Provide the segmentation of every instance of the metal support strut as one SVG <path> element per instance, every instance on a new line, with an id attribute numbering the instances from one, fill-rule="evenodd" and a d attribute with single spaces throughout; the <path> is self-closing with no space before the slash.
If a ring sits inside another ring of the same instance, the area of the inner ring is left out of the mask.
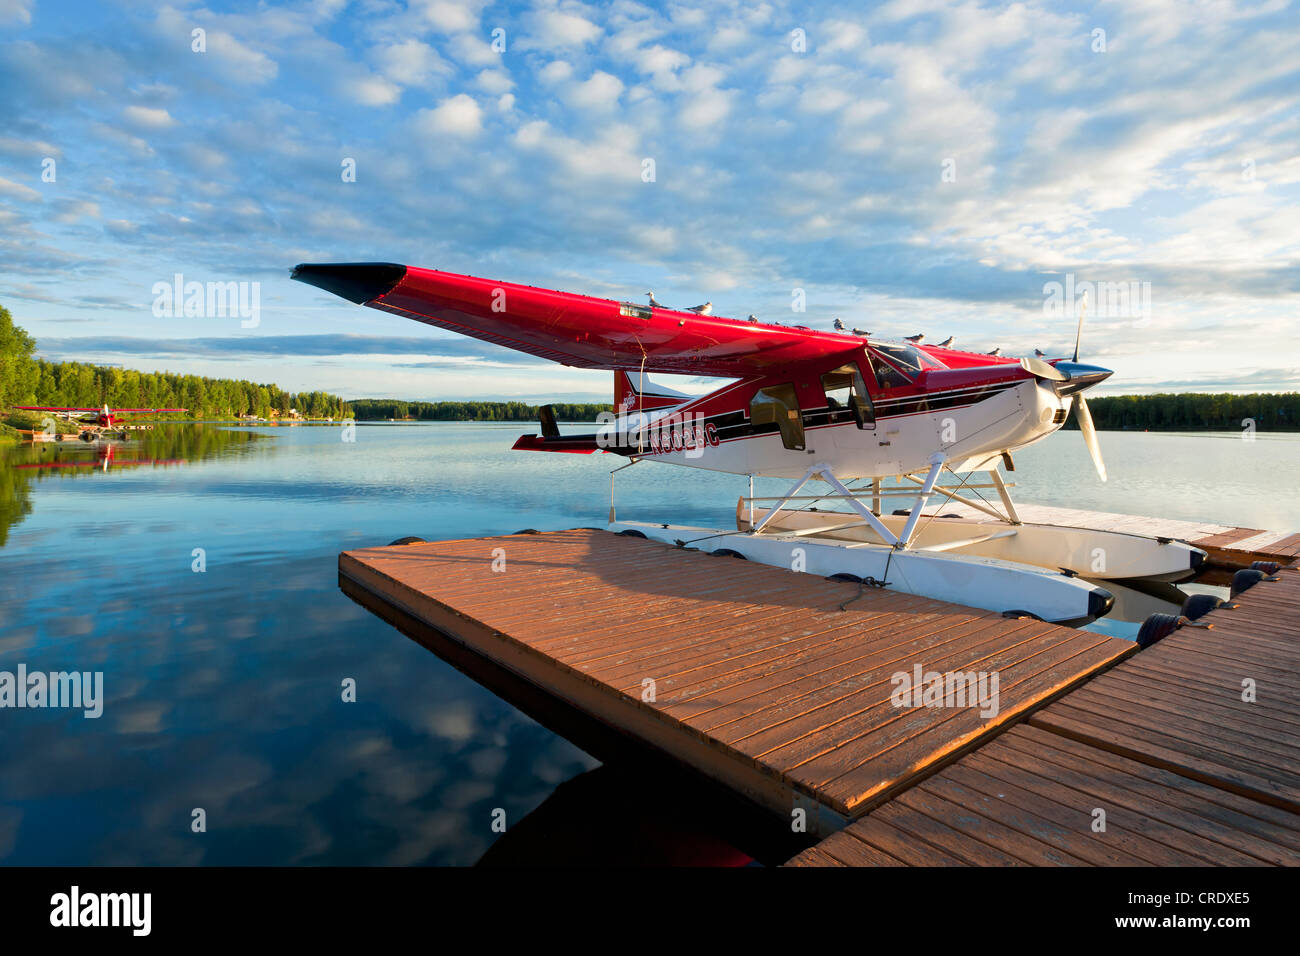
<path id="1" fill-rule="evenodd" d="M 756 526 L 753 522 L 753 498 L 752 491 L 749 502 L 751 534 L 759 534 L 771 522 L 812 478 L 817 477 L 830 484 L 837 494 L 829 497 L 843 498 L 868 527 L 887 544 L 897 549 L 907 548 L 915 534 L 917 523 L 943 469 L 947 457 L 938 452 L 931 460 L 931 466 L 921 487 L 901 535 L 896 535 L 882 522 L 876 514 L 859 500 L 859 496 L 843 484 L 835 475 L 829 465 L 821 463 L 811 466 L 802 478 L 797 481 Z"/>

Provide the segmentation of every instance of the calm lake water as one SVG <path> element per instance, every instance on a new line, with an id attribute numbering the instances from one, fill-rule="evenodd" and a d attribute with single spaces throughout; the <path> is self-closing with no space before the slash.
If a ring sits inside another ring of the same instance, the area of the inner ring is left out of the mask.
<path id="1" fill-rule="evenodd" d="M 592 781 L 596 760 L 537 724 L 346 598 L 337 588 L 337 552 L 411 535 L 437 539 L 603 524 L 608 508 L 610 457 L 511 453 L 520 424 L 359 425 L 354 443 L 343 443 L 338 427 L 236 429 L 180 425 L 104 451 L 80 445 L 0 448 L 0 671 L 103 671 L 104 716 L 85 720 L 80 711 L 0 709 L 0 862 L 19 864 L 473 864 L 493 845 L 492 812 L 501 807 L 513 826 L 560 789 L 605 842 L 617 842 L 619 825 L 640 826 L 625 809 L 644 796 L 644 781 L 609 774 L 585 791 L 565 781 Z M 1063 433 L 1017 456 L 1018 500 L 1278 529 L 1300 528 L 1300 436 L 1102 433 L 1111 482 L 1097 481 L 1078 433 Z M 619 517 L 729 527 L 745 479 L 646 463 L 619 475 Z M 341 702 L 340 682 L 356 679 L 358 702 Z M 206 812 L 207 833 L 190 831 L 195 807 Z M 1133 625 L 1115 620 L 1098 629 L 1131 635 Z M 195 548 L 204 550 L 206 571 L 194 572 Z"/>

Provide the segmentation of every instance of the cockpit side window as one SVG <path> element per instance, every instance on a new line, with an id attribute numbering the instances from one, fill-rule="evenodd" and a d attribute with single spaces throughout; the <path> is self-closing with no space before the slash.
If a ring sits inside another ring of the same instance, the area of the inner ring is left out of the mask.
<path id="1" fill-rule="evenodd" d="M 850 363 L 823 374 L 821 380 L 827 401 L 829 420 L 833 423 L 855 421 L 858 428 L 874 427 L 874 411 L 858 364 Z"/>

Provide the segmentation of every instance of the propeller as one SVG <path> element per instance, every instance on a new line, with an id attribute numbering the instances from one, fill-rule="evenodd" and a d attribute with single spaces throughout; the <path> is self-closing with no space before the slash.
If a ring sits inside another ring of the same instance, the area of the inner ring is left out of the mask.
<path id="1" fill-rule="evenodd" d="M 1074 411 L 1076 419 L 1093 463 L 1098 475 L 1103 482 L 1107 482 L 1107 472 L 1101 453 L 1093 421 L 1084 396 L 1079 392 L 1074 397 Z"/>
<path id="2" fill-rule="evenodd" d="M 1082 391 L 1084 385 L 1074 396 L 1074 410 L 1076 419 L 1095 468 L 1102 482 L 1107 482 L 1107 472 L 1103 461 L 1092 418 Z M 1076 332 L 1076 339 L 1073 357 L 1073 362 L 1078 363 L 1081 336 L 1087 304 L 1087 289 L 1084 289 Z M 1106 375 L 1095 380 L 1099 381 Z"/>
<path id="3" fill-rule="evenodd" d="M 1039 359 L 1026 357 L 1020 360 L 1021 367 L 1036 377 L 1049 383 L 1059 397 L 1072 396 L 1074 414 L 1094 465 L 1102 481 L 1107 481 L 1107 472 L 1101 456 L 1094 423 L 1082 392 L 1110 376 L 1112 371 L 1104 368 L 1075 362 L 1063 361 L 1050 364 Z"/>
<path id="4" fill-rule="evenodd" d="M 1069 380 L 1069 374 L 1038 358 L 1025 357 L 1020 360 L 1022 368 L 1041 379 L 1056 382 L 1064 382 Z"/>
<path id="5" fill-rule="evenodd" d="M 1087 298 L 1085 289 L 1078 322 L 1073 360 L 1048 363 L 1039 358 L 1025 357 L 1020 360 L 1021 367 L 1036 377 L 1051 383 L 1058 396 L 1072 395 L 1074 414 L 1090 456 L 1098 475 L 1103 482 L 1107 481 L 1107 473 L 1100 449 L 1093 420 L 1082 391 L 1112 375 L 1111 371 L 1103 368 L 1079 363 L 1078 356 Z"/>

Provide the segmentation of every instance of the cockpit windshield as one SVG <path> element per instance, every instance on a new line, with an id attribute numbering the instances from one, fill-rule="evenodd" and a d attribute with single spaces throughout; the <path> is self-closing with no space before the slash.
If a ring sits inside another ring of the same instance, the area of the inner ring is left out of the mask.
<path id="1" fill-rule="evenodd" d="M 872 343 L 871 348 L 900 368 L 905 373 L 910 377 L 914 377 L 924 369 L 936 369 L 945 367 L 923 351 L 911 345 L 900 345 Z"/>

